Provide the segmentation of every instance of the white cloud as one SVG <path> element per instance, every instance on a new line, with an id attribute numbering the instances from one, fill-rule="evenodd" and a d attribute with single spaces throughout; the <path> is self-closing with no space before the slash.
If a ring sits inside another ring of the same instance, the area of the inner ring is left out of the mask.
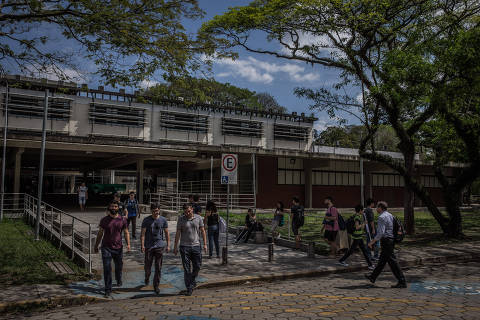
<path id="1" fill-rule="evenodd" d="M 298 40 L 298 47 L 301 48 L 307 46 L 314 48 L 313 53 L 319 53 L 325 57 L 330 57 L 331 55 L 335 55 L 335 57 L 344 57 L 344 53 L 336 48 L 332 40 L 326 35 L 315 35 L 311 33 L 302 32 L 298 32 L 299 37 Z M 336 42 L 344 43 L 349 40 L 351 36 L 346 33 L 340 33 L 335 39 Z M 282 44 L 280 50 L 284 54 L 289 55 L 293 54 L 292 50 Z M 282 41 L 289 46 L 293 46 L 293 42 L 288 34 Z M 295 54 L 302 57 L 307 57 L 307 55 L 301 51 L 297 51 Z"/>
<path id="2" fill-rule="evenodd" d="M 216 76 L 223 77 L 237 75 L 248 80 L 248 81 L 260 83 L 268 84 L 274 81 L 274 75 L 283 73 L 288 75 L 291 81 L 298 82 L 307 82 L 319 80 L 319 74 L 313 73 L 305 72 L 305 67 L 291 63 L 272 63 L 259 60 L 252 57 L 234 60 L 230 59 L 216 59 L 214 63 L 227 67 L 230 71 L 220 73 Z"/>
<path id="3" fill-rule="evenodd" d="M 143 89 L 147 89 L 156 85 L 160 83 L 159 82 L 154 80 L 150 80 L 144 79 L 139 85 L 139 87 Z"/>

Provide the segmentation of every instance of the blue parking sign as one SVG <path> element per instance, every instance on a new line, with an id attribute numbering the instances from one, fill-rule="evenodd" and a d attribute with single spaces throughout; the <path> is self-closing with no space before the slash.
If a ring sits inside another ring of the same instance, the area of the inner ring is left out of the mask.
<path id="1" fill-rule="evenodd" d="M 221 183 L 224 184 L 228 184 L 228 176 L 222 176 L 221 179 Z"/>

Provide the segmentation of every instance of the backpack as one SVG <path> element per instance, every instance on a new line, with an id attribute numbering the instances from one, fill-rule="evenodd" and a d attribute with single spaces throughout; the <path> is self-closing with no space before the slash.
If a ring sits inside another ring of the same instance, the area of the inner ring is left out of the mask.
<path id="1" fill-rule="evenodd" d="M 402 223 L 401 222 L 397 217 L 393 216 L 393 229 L 394 241 L 395 243 L 399 243 L 402 242 L 405 236 L 405 231 Z"/>
<path id="2" fill-rule="evenodd" d="M 353 234 L 356 228 L 355 225 L 355 219 L 353 215 L 350 217 L 349 217 L 345 223 L 346 225 L 346 229 L 348 233 L 349 234 Z"/>
<path id="3" fill-rule="evenodd" d="M 300 227 L 302 227 L 303 226 L 305 221 L 304 214 L 304 208 L 301 206 L 300 205 L 297 212 L 298 214 L 297 226 Z"/>
<path id="4" fill-rule="evenodd" d="M 219 215 L 219 232 L 222 233 L 226 233 L 227 229 L 226 221 L 221 217 Z"/>
<path id="5" fill-rule="evenodd" d="M 344 230 L 346 229 L 346 223 L 343 217 L 340 213 L 339 211 L 338 213 L 338 223 L 339 229 L 343 231 Z"/>

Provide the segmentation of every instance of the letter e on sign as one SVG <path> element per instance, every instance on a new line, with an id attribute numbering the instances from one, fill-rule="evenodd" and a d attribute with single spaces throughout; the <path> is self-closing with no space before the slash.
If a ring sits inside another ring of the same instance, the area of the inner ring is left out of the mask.
<path id="1" fill-rule="evenodd" d="M 238 158 L 237 154 L 222 154 L 222 158 L 221 177 L 221 183 L 224 184 L 237 184 L 237 176 L 238 162 Z"/>

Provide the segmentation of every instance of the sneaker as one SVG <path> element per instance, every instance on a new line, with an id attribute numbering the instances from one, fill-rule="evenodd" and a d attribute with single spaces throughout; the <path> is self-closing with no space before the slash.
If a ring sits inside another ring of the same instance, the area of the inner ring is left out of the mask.
<path id="1" fill-rule="evenodd" d="M 111 292 L 105 292 L 104 297 L 104 298 L 108 299 L 112 298 Z"/>
<path id="2" fill-rule="evenodd" d="M 117 281 L 116 287 L 117 286 L 118 287 L 122 287 L 123 286 L 123 282 L 121 281 Z"/>
<path id="3" fill-rule="evenodd" d="M 372 279 L 374 278 L 370 275 L 369 274 L 365 274 L 365 278 L 369 280 L 371 283 L 375 283 L 375 279 Z"/>
<path id="4" fill-rule="evenodd" d="M 154 287 L 154 291 L 157 295 L 160 294 L 160 291 L 158 287 Z"/>
<path id="5" fill-rule="evenodd" d="M 407 284 L 404 282 L 400 282 L 395 285 L 392 285 L 391 288 L 407 288 Z"/>
<path id="6" fill-rule="evenodd" d="M 371 265 L 369 266 L 368 267 L 369 270 L 374 270 L 375 268 L 375 266 Z"/>
<path id="7" fill-rule="evenodd" d="M 146 277 L 144 282 L 146 287 L 147 286 L 149 285 L 149 279 L 147 278 Z"/>
<path id="8" fill-rule="evenodd" d="M 187 289 L 185 293 L 186 296 L 191 296 L 193 291 L 192 289 Z"/>
<path id="9" fill-rule="evenodd" d="M 342 266 L 347 267 L 350 265 L 344 261 L 339 261 L 338 264 Z"/>

